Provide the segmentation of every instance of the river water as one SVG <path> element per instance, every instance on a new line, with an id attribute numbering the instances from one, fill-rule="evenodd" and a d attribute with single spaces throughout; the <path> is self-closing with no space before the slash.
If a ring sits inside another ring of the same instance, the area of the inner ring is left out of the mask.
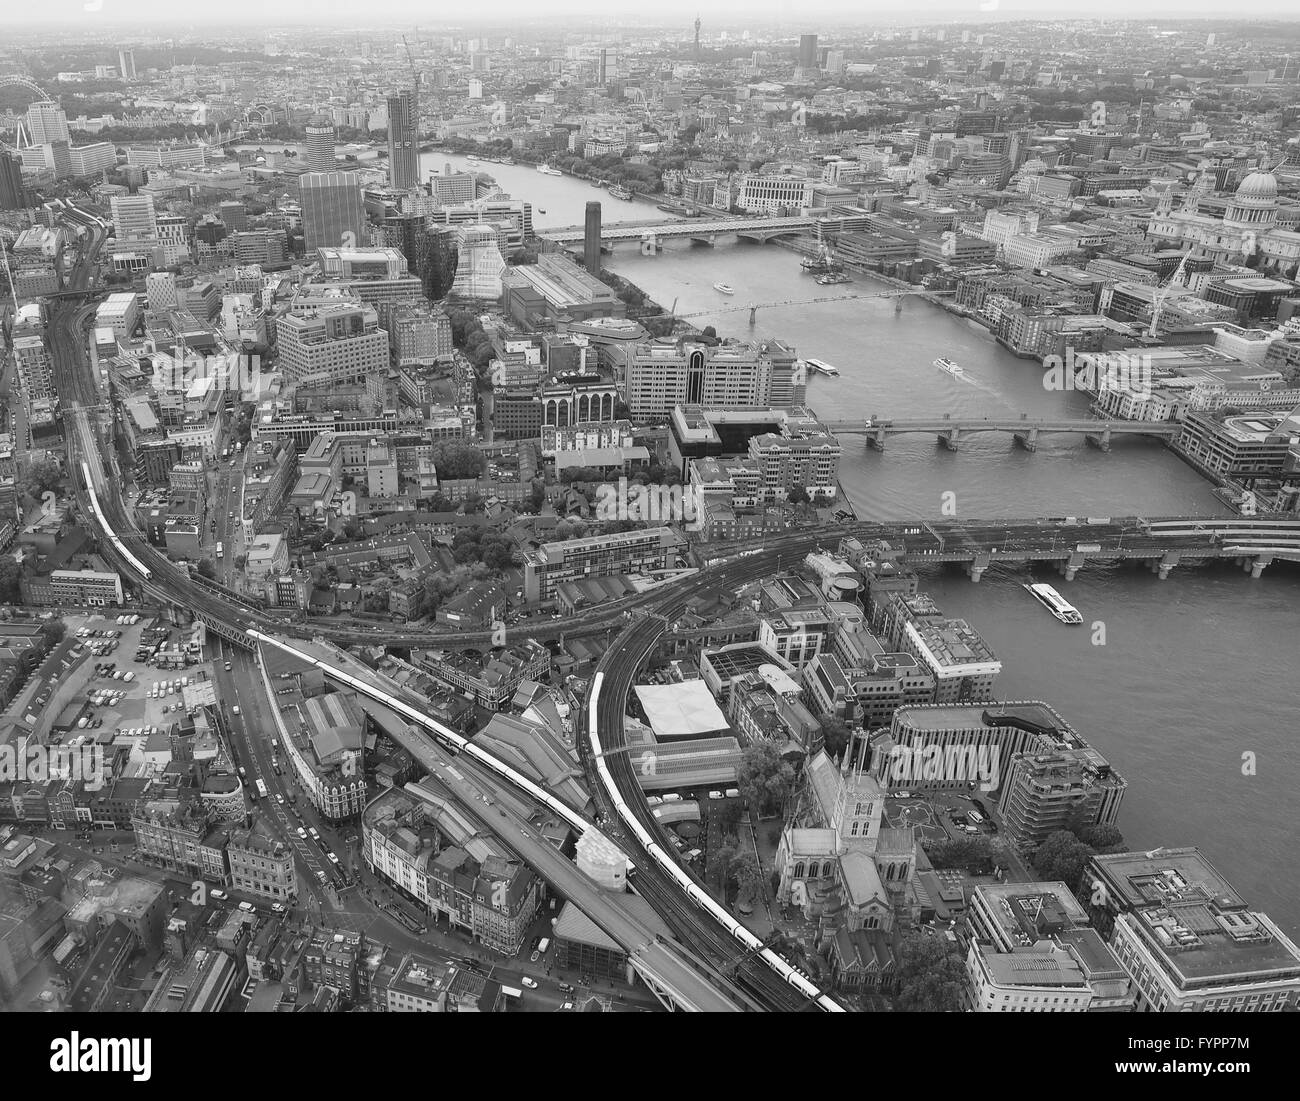
<path id="1" fill-rule="evenodd" d="M 1199 846 L 1249 903 L 1265 911 L 1294 939 L 1300 936 L 1300 902 L 1294 841 L 1300 786 L 1294 683 L 1300 570 L 1274 564 L 1258 581 L 1227 565 L 1175 569 L 1165 582 L 1136 567 L 1087 567 L 1070 583 L 1039 569 L 1080 610 L 1088 627 L 1062 626 L 1020 588 L 1030 571 L 992 569 L 975 585 L 958 571 L 926 573 L 922 584 L 950 615 L 968 618 L 990 643 L 1005 666 L 996 688 L 1001 699 L 1044 699 L 1101 750 L 1130 783 L 1118 823 L 1133 847 Z M 862 276 L 854 284 L 822 288 L 800 270 L 796 254 L 779 246 L 724 241 L 714 248 L 673 241 L 651 257 L 621 246 L 605 262 L 660 302 L 729 337 L 779 337 L 840 369 L 839 378 L 810 377 L 808 403 L 827 418 L 999 415 L 1084 416 L 1086 397 L 1044 391 L 1041 368 L 1002 349 L 981 329 L 921 300 L 907 299 L 899 312 L 891 300 L 806 304 L 812 298 L 889 289 Z M 1035 454 L 1018 449 L 1009 437 L 991 434 L 964 440 L 955 454 L 927 436 L 890 437 L 885 453 L 869 451 L 861 437 L 845 437 L 840 481 L 862 518 L 940 518 L 946 493 L 953 493 L 958 517 L 1222 515 L 1226 512 L 1203 479 L 1158 442 L 1118 439 L 1105 454 L 1074 437 L 1043 437 Z M 483 165 L 513 197 L 533 202 L 536 228 L 581 224 L 586 202 L 603 194 L 582 181 L 542 175 L 529 166 Z M 605 221 L 655 218 L 654 205 L 621 203 L 603 196 Z M 464 158 L 426 153 L 421 171 L 463 166 Z M 959 362 L 970 381 L 958 380 L 932 366 L 939 355 Z M 794 301 L 794 305 L 762 306 L 751 329 L 745 305 Z M 720 281 L 736 289 L 731 299 L 712 289 Z M 1096 623 L 1104 625 L 1104 645 L 1093 645 Z"/>

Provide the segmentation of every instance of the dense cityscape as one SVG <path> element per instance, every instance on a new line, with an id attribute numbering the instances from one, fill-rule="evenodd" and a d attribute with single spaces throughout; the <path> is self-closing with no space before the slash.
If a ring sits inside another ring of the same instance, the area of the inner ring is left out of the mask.
<path id="1" fill-rule="evenodd" d="M 416 22 L 187 27 L 94 22 L 6 27 L 0 58 L 0 1007 L 23 1013 L 1295 1012 L 1300 1009 L 1300 900 L 1295 889 L 1294 626 L 1300 555 L 1300 23 L 993 18 L 996 1 L 923 25 L 725 18 Z"/>

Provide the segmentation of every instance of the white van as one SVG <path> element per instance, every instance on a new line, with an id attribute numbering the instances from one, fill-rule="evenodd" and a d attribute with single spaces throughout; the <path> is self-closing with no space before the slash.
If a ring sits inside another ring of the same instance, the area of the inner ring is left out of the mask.
<path id="1" fill-rule="evenodd" d="M 682 801 L 682 796 L 677 793 L 665 793 L 662 798 L 664 803 L 672 803 Z"/>
<path id="2" fill-rule="evenodd" d="M 729 788 L 725 790 L 725 795 L 730 798 L 735 798 L 740 796 L 740 791 L 736 788 Z"/>

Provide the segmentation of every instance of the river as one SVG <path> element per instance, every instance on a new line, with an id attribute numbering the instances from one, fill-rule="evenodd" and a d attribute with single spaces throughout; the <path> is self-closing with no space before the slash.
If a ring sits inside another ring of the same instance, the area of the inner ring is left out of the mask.
<path id="1" fill-rule="evenodd" d="M 1043 699 L 1102 751 L 1129 783 L 1118 825 L 1134 848 L 1198 845 L 1251 906 L 1264 910 L 1293 938 L 1300 937 L 1300 904 L 1293 837 L 1300 787 L 1294 708 L 1295 609 L 1300 608 L 1300 570 L 1275 564 L 1256 582 L 1237 568 L 1176 568 L 1165 582 L 1135 567 L 1087 567 L 1070 583 L 1040 569 L 1083 614 L 1087 627 L 1062 626 L 1019 587 L 1029 572 L 992 570 L 976 585 L 957 572 L 927 572 L 922 583 L 949 614 L 970 619 L 1005 665 L 995 690 L 1003 699 Z M 1082 416 L 1088 410 L 1086 397 L 1044 391 L 1041 368 L 1011 355 L 981 329 L 924 301 L 858 301 L 760 308 L 752 330 L 744 306 L 888 289 L 863 276 L 852 285 L 819 288 L 787 248 L 725 241 L 714 248 L 674 241 L 650 257 L 629 246 L 617 248 L 606 264 L 662 303 L 727 336 L 779 337 L 840 369 L 839 378 L 810 377 L 808 403 L 827 418 L 1007 415 Z M 1226 514 L 1207 482 L 1158 442 L 1119 439 L 1103 454 L 1076 437 L 1043 437 L 1035 454 L 1018 449 L 1008 437 L 992 434 L 965 440 L 954 454 L 927 436 L 891 437 L 883 454 L 867 450 L 862 437 L 845 437 L 840 479 L 862 518 L 939 518 L 949 490 L 959 518 Z M 587 201 L 602 194 L 582 181 L 542 175 L 529 166 L 483 165 L 513 197 L 533 202 L 536 228 L 580 224 Z M 602 198 L 607 222 L 655 217 L 653 205 L 620 203 Z M 932 366 L 938 355 L 955 359 L 971 378 L 963 382 Z M 464 158 L 426 153 L 421 171 L 464 165 Z M 1105 645 L 1093 646 L 1094 623 L 1105 624 Z M 732 299 L 712 290 L 718 281 L 736 288 Z M 1254 755 L 1254 775 L 1243 774 L 1243 753 Z"/>

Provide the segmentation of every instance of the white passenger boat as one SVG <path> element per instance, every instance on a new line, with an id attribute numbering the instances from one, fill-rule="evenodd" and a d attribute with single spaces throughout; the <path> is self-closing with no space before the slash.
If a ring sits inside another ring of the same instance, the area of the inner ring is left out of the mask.
<path id="1" fill-rule="evenodd" d="M 1073 625 L 1079 625 L 1083 623 L 1083 619 L 1080 613 L 1071 605 L 1049 584 L 1026 584 L 1024 587 L 1052 612 L 1055 617 L 1062 622 Z"/>

